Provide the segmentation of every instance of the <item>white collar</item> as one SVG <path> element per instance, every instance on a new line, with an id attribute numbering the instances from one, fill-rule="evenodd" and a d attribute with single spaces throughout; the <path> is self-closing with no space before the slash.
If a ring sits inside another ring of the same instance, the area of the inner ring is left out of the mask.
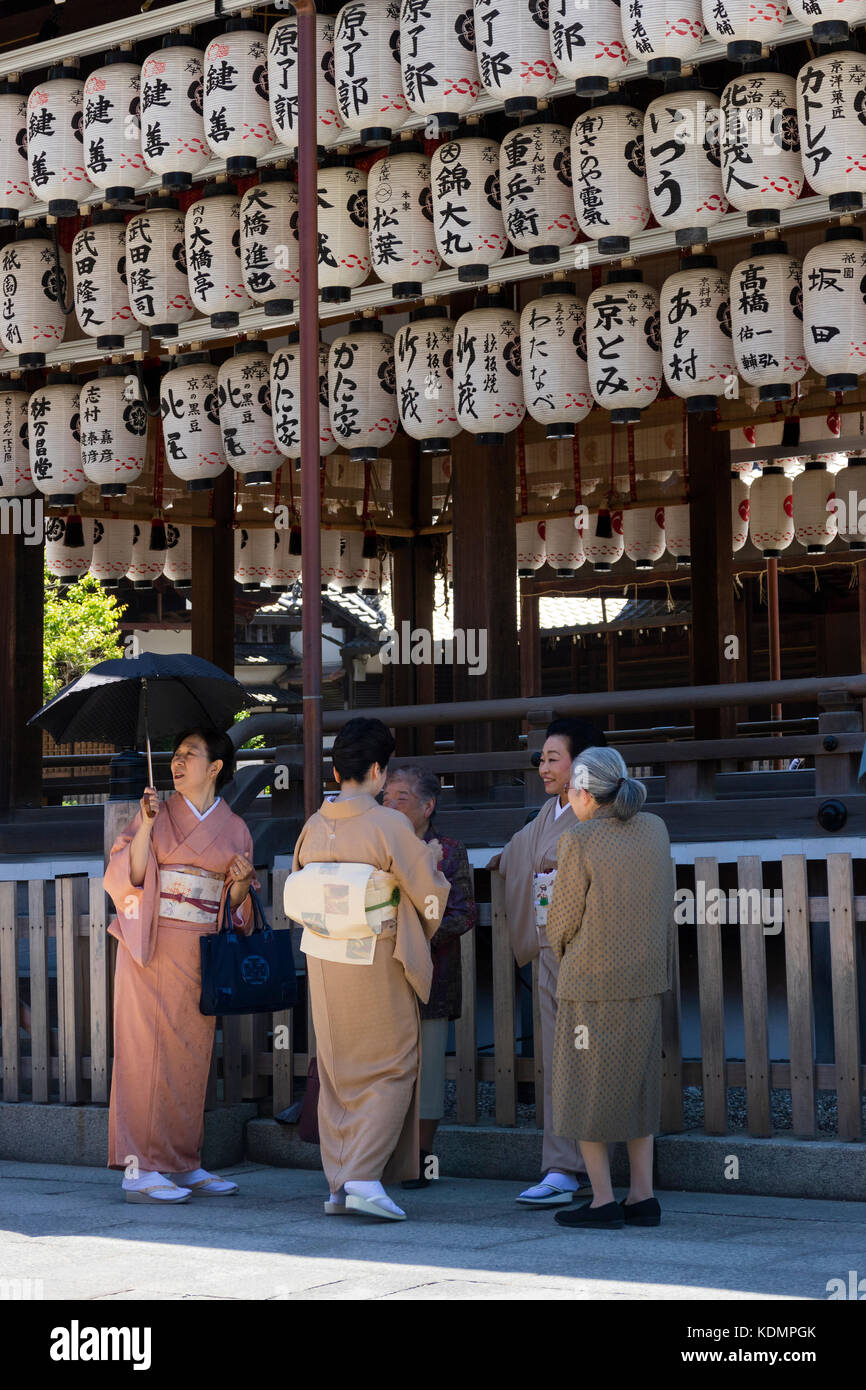
<path id="1" fill-rule="evenodd" d="M 570 803 L 566 802 L 565 806 L 562 806 L 557 796 L 554 812 L 554 819 L 557 819 L 569 809 Z"/>
<path id="2" fill-rule="evenodd" d="M 220 802 L 221 798 L 217 796 L 206 812 L 202 813 L 198 809 L 186 796 L 182 794 L 184 800 L 189 808 L 199 821 L 203 821 L 215 808 Z"/>

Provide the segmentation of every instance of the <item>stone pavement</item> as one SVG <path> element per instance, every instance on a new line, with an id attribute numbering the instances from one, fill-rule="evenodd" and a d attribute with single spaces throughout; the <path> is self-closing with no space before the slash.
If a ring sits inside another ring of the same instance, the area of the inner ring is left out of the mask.
<path id="1" fill-rule="evenodd" d="M 125 1204 L 120 1197 L 120 1175 L 103 1169 L 0 1161 L 0 1285 L 7 1296 L 102 1300 L 258 1299 L 566 1300 L 574 1298 L 748 1300 L 757 1298 L 826 1299 L 828 1280 L 866 1276 L 866 1203 L 759 1197 L 730 1194 L 662 1192 L 663 1224 L 658 1229 L 576 1233 L 557 1227 L 551 1212 L 526 1210 L 513 1204 L 520 1183 L 445 1177 L 425 1192 L 393 1192 L 411 1218 L 404 1223 L 381 1223 L 353 1217 L 325 1218 L 321 1206 L 327 1191 L 321 1174 L 244 1164 L 223 1171 L 236 1177 L 242 1192 L 228 1199 L 199 1199 L 172 1210 Z"/>

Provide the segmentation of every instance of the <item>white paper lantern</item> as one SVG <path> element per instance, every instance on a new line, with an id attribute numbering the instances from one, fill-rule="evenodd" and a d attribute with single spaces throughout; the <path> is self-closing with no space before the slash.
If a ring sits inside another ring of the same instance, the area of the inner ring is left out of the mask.
<path id="1" fill-rule="evenodd" d="M 247 340 L 237 345 L 234 355 L 221 364 L 218 371 L 218 398 L 224 456 L 232 469 L 241 476 L 246 485 L 269 484 L 282 459 L 273 436 L 270 384 L 270 355 L 261 341 Z"/>
<path id="2" fill-rule="evenodd" d="M 240 530 L 240 551 L 235 576 L 245 592 L 251 592 L 266 587 L 274 566 L 274 553 L 276 542 L 276 533 L 272 526 L 251 527 Z"/>
<path id="3" fill-rule="evenodd" d="M 609 272 L 607 284 L 592 291 L 587 299 L 587 364 L 592 398 L 609 412 L 613 423 L 633 423 L 639 420 L 641 411 L 658 397 L 662 379 L 659 296 L 654 288 L 643 283 L 641 271 L 620 270 Z"/>
<path id="4" fill-rule="evenodd" d="M 128 486 L 140 476 L 145 464 L 148 421 L 146 405 L 140 398 L 128 398 L 126 379 L 129 369 L 122 365 L 100 366 L 98 379 L 87 382 L 80 390 L 80 430 L 82 466 L 88 481 L 100 485 L 103 497 L 125 495 Z"/>
<path id="5" fill-rule="evenodd" d="M 585 554 L 582 534 L 573 516 L 562 518 L 552 518 L 545 521 L 545 545 L 547 562 L 554 570 L 557 577 L 568 577 L 577 571 L 585 562 Z"/>
<path id="6" fill-rule="evenodd" d="M 524 305 L 520 320 L 520 334 L 523 384 L 526 409 L 531 418 L 545 425 L 548 439 L 573 438 L 577 424 L 589 415 L 593 404 L 587 368 L 586 325 L 586 309 L 584 301 L 576 296 L 570 282 L 554 282 L 543 286 L 541 296 Z"/>
<path id="7" fill-rule="evenodd" d="M 584 549 L 586 557 L 596 572 L 607 573 L 624 554 L 623 523 L 623 511 L 601 508 L 590 512 L 586 528 L 583 535 Z"/>
<path id="8" fill-rule="evenodd" d="M 91 519 L 83 519 L 77 516 L 64 517 L 50 517 L 45 519 L 45 564 L 50 574 L 66 584 L 88 573 L 92 561 L 94 525 Z M 82 544 L 74 543 L 80 540 Z"/>
<path id="9" fill-rule="evenodd" d="M 481 81 L 488 94 L 498 100 L 504 100 L 505 114 L 514 115 L 535 112 L 539 98 L 549 96 L 556 79 L 556 68 L 552 60 L 548 27 L 548 0 L 474 0 L 476 52 Z"/>
<path id="10" fill-rule="evenodd" d="M 788 254 L 785 242 L 754 243 L 751 256 L 737 264 L 731 273 L 730 298 L 734 352 L 738 373 L 750 385 L 759 387 L 761 401 L 789 399 L 792 384 L 805 375 L 807 365 L 803 341 L 802 269 L 800 260 Z"/>
<path id="11" fill-rule="evenodd" d="M 718 270 L 715 256 L 691 256 L 684 264 L 685 268 L 668 277 L 663 283 L 660 293 L 660 319 L 663 372 L 673 394 L 688 401 L 688 411 L 715 410 L 719 397 L 736 378 L 730 318 L 729 283 L 728 276 Z"/>
<path id="12" fill-rule="evenodd" d="M 678 569 L 689 566 L 691 561 L 690 527 L 691 521 L 688 503 L 664 507 L 664 529 L 666 550 L 676 559 Z"/>
<path id="13" fill-rule="evenodd" d="M 702 18 L 709 37 L 727 46 L 727 56 L 732 62 L 761 57 L 763 47 L 773 47 L 781 34 L 787 13 L 787 0 L 702 0 Z"/>
<path id="14" fill-rule="evenodd" d="M 866 551 L 866 457 L 850 456 L 846 465 L 834 475 L 835 508 L 838 536 L 853 550 Z"/>
<path id="15" fill-rule="evenodd" d="M 729 208 L 722 184 L 717 98 L 707 91 L 690 90 L 670 91 L 654 100 L 647 108 L 644 129 L 647 184 L 652 212 L 660 226 L 673 231 L 678 245 L 707 242 L 709 229 L 720 221 Z"/>
<path id="16" fill-rule="evenodd" d="M 291 459 L 299 459 L 301 455 L 301 356 L 299 346 L 299 333 L 296 329 L 289 336 L 289 346 L 274 353 L 271 358 L 270 367 L 272 418 L 274 438 L 280 453 Z M 337 447 L 330 421 L 328 385 L 328 345 L 319 344 L 319 386 L 318 449 L 320 458 L 332 454 Z"/>
<path id="17" fill-rule="evenodd" d="M 252 300 L 245 289 L 240 244 L 240 202 L 235 185 L 216 182 L 206 188 L 202 198 L 187 208 L 184 225 L 184 237 L 190 294 L 194 307 L 209 318 L 213 327 L 232 327 L 238 325 L 239 312 L 252 307 Z"/>
<path id="18" fill-rule="evenodd" d="M 89 572 L 107 588 L 114 588 L 127 573 L 131 560 L 136 524 L 131 520 L 109 517 L 94 519 L 94 542 Z"/>
<path id="19" fill-rule="evenodd" d="M 335 574 L 335 582 L 343 593 L 357 593 L 366 579 L 368 564 L 363 555 L 363 534 L 358 531 L 343 531 L 341 535 L 340 557 Z"/>
<path id="20" fill-rule="evenodd" d="M 478 306 L 462 316 L 456 323 L 454 333 L 454 383 L 457 420 L 461 427 L 478 438 L 479 445 L 501 444 L 505 436 L 521 425 L 526 413 L 523 388 L 519 323 L 517 316 L 496 296 L 481 295 L 478 299 Z"/>
<path id="21" fill-rule="evenodd" d="M 750 486 L 746 482 L 741 472 L 732 469 L 730 477 L 732 527 L 732 551 L 736 552 L 742 549 L 747 541 L 749 532 Z"/>
<path id="22" fill-rule="evenodd" d="M 363 284 L 369 275 L 371 264 L 368 227 L 368 207 L 367 176 L 363 171 L 341 164 L 319 170 L 318 183 L 318 284 L 323 303 L 342 303 L 350 300 L 351 290 Z"/>
<path id="23" fill-rule="evenodd" d="M 705 33 L 701 10 L 701 0 L 623 0 L 621 12 L 623 33 L 629 52 L 636 61 L 646 62 L 648 76 L 660 78 L 680 73 L 683 61 L 689 61 L 696 56 Z"/>
<path id="24" fill-rule="evenodd" d="M 82 331 L 95 339 L 98 348 L 107 351 L 123 348 L 125 336 L 135 328 L 126 272 L 126 218 L 120 210 L 95 212 L 89 226 L 81 229 L 73 240 L 71 258 L 75 313 Z"/>
<path id="25" fill-rule="evenodd" d="M 866 189 L 866 120 L 864 116 L 864 88 L 866 84 L 866 61 L 861 53 L 852 50 L 834 52 L 809 60 L 796 77 L 796 95 L 803 167 L 810 186 L 817 195 L 828 196 L 831 213 L 862 210 Z"/>
<path id="26" fill-rule="evenodd" d="M 336 586 L 341 569 L 341 534 L 339 530 L 323 528 L 320 534 L 321 586 L 324 590 L 327 586 Z"/>
<path id="27" fill-rule="evenodd" d="M 633 563 L 636 570 L 649 570 L 664 555 L 666 542 L 665 533 L 665 511 L 664 507 L 648 508 L 630 507 L 623 512 L 623 542 L 625 554 Z"/>
<path id="28" fill-rule="evenodd" d="M 648 226 L 651 214 L 645 167 L 643 113 L 634 107 L 607 102 L 603 99 L 574 121 L 571 134 L 571 159 L 574 203 L 578 226 L 586 236 L 597 242 L 599 253 L 620 256 L 628 253 L 631 237 Z"/>
<path id="29" fill-rule="evenodd" d="M 861 228 L 843 226 L 830 228 L 825 242 L 811 248 L 803 259 L 803 325 L 805 352 L 810 367 L 826 379 L 826 389 L 833 391 L 856 390 L 859 374 L 866 371 L 866 251 Z"/>
<path id="30" fill-rule="evenodd" d="M 130 562 L 125 576 L 132 582 L 134 589 L 139 590 L 151 588 L 156 580 L 162 576 L 166 553 L 164 549 L 156 550 L 150 548 L 151 534 L 151 526 L 145 522 L 134 522 L 133 541 Z"/>
<path id="31" fill-rule="evenodd" d="M 26 391 L 14 389 L 5 389 L 0 392 L 0 497 L 7 498 L 30 496 L 35 490 L 31 473 L 28 444 L 28 411 L 29 397 Z"/>
<path id="32" fill-rule="evenodd" d="M 167 465 L 174 476 L 185 481 L 190 492 L 212 489 L 215 480 L 225 469 L 220 422 L 218 383 L 217 374 L 207 353 L 191 353 L 170 359 L 171 367 L 160 379 L 160 402 L 163 440 Z"/>
<path id="33" fill-rule="evenodd" d="M 127 55 L 119 50 L 107 56 L 107 65 L 94 71 L 85 81 L 83 99 L 84 162 L 88 178 L 111 201 L 128 201 L 147 181 L 149 172 L 142 153 L 140 135 L 140 65 L 125 60 Z"/>
<path id="34" fill-rule="evenodd" d="M 277 139 L 270 122 L 268 84 L 267 47 L 264 34 L 251 27 L 249 20 L 241 18 L 228 21 L 225 31 L 210 42 L 205 50 L 203 70 L 203 112 L 205 139 L 214 157 L 225 159 L 229 175 L 242 175 L 255 172 L 257 158 L 268 153 Z"/>
<path id="35" fill-rule="evenodd" d="M 28 157 L 29 180 L 34 197 L 48 203 L 49 214 L 56 216 L 76 215 L 80 202 L 85 202 L 95 190 L 85 168 L 83 141 L 83 86 L 75 68 L 52 68 L 48 80 L 31 91 L 27 101 Z"/>
<path id="36" fill-rule="evenodd" d="M 174 198 L 154 197 L 149 202 L 147 210 L 132 217 L 126 226 L 126 269 L 131 308 L 136 321 L 148 328 L 153 336 L 163 339 L 177 336 L 178 325 L 191 319 L 195 312 L 190 294 L 184 238 L 184 219 Z"/>
<path id="37" fill-rule="evenodd" d="M 182 33 L 166 35 L 160 49 L 150 54 L 143 63 L 141 73 L 141 143 L 144 160 L 148 170 L 161 177 L 164 188 L 187 188 L 210 161 L 211 153 L 205 139 L 203 116 L 203 52 L 187 43 Z"/>
<path id="38" fill-rule="evenodd" d="M 0 226 L 15 222 L 20 212 L 32 206 L 34 199 L 28 176 L 27 141 L 27 107 L 26 94 L 12 82 L 5 80 L 0 83 Z"/>
<path id="39" fill-rule="evenodd" d="M 268 79 L 270 118 L 280 147 L 295 152 L 298 142 L 298 27 L 296 17 L 275 23 L 268 33 Z M 338 142 L 343 131 L 337 100 L 334 55 L 334 19 L 317 13 L 316 18 L 316 71 L 317 143 L 320 148 L 326 148 Z"/>
<path id="40" fill-rule="evenodd" d="M 272 316 L 291 314 L 297 297 L 300 280 L 300 262 L 297 226 L 298 190 L 285 168 L 267 171 L 258 184 L 247 190 L 241 199 L 239 214 L 242 279 L 246 292 L 255 302 L 264 304 L 266 314 Z"/>
<path id="41" fill-rule="evenodd" d="M 402 0 L 400 12 L 400 49 L 403 91 L 412 112 L 435 119 L 439 135 L 456 130 L 462 117 L 470 111 L 481 90 L 475 48 L 474 14 L 471 0 Z"/>
<path id="42" fill-rule="evenodd" d="M 422 453 L 448 453 L 452 439 L 460 433 L 454 398 L 453 353 L 454 325 L 437 306 L 429 305 L 415 311 L 409 324 L 402 326 L 395 336 L 395 366 L 398 410 L 402 427 L 411 438 L 418 441 Z"/>
<path id="43" fill-rule="evenodd" d="M 790 208 L 800 195 L 804 182 L 796 108 L 795 80 L 782 72 L 747 72 L 727 83 L 722 93 L 720 130 L 723 188 L 730 206 L 746 213 L 749 227 L 779 226 L 781 209 Z"/>
<path id="44" fill-rule="evenodd" d="M 533 521 L 518 521 L 516 529 L 517 578 L 531 578 L 546 562 L 545 523 Z"/>
<path id="45" fill-rule="evenodd" d="M 792 487 L 794 527 L 797 541 L 806 547 L 808 553 L 823 553 L 837 535 L 837 521 L 835 511 L 835 492 L 834 475 L 820 461 L 807 461 L 804 471 L 794 477 Z"/>
<path id="46" fill-rule="evenodd" d="M 752 541 L 765 558 L 775 558 L 790 545 L 794 538 L 793 505 L 791 481 L 780 466 L 767 465 L 752 483 L 749 501 L 749 527 Z"/>
<path id="47" fill-rule="evenodd" d="M 380 280 L 391 285 L 396 298 L 418 298 L 425 284 L 442 268 L 434 232 L 430 159 L 424 154 L 422 145 L 414 143 L 410 146 L 401 146 L 398 153 L 387 155 L 372 166 L 368 180 L 369 243 L 373 270 Z"/>
<path id="48" fill-rule="evenodd" d="M 577 235 L 571 174 L 570 133 L 567 127 L 549 121 L 522 125 L 502 142 L 500 156 L 500 186 L 503 212 L 508 238 L 519 252 L 528 252 L 530 264 L 544 265 L 558 262 L 560 248 L 572 245 Z"/>
<path id="49" fill-rule="evenodd" d="M 328 377 L 332 429 L 338 446 L 348 449 L 351 461 L 375 460 L 380 449 L 386 449 L 396 433 L 398 421 L 393 337 L 382 332 L 381 320 L 361 319 L 351 323 L 348 335 L 336 339 L 330 347 Z"/>
<path id="50" fill-rule="evenodd" d="M 405 124 L 410 111 L 402 88 L 400 53 L 399 0 L 361 0 L 343 6 L 337 14 L 334 31 L 335 76 L 339 114 L 344 126 L 357 134 L 362 144 L 375 145 L 388 144 L 396 131 Z"/>
<path id="51" fill-rule="evenodd" d="M 189 589 L 192 584 L 192 547 L 191 540 L 192 528 L 188 526 L 179 526 L 167 521 L 165 526 L 166 536 L 166 547 L 163 571 L 164 576 L 179 590 Z"/>
<path id="52" fill-rule="evenodd" d="M 288 592 L 301 578 L 302 557 L 291 552 L 292 539 L 290 528 L 283 528 L 276 531 L 277 543 L 274 552 L 273 563 L 269 571 L 269 586 L 274 593 Z"/>
<path id="53" fill-rule="evenodd" d="M 82 468 L 80 441 L 80 387 L 78 379 L 62 373 L 48 373 L 45 385 L 33 392 L 28 403 L 28 432 L 31 474 L 36 488 L 48 497 L 51 506 L 70 506 L 88 484 Z"/>
<path id="54" fill-rule="evenodd" d="M 66 324 L 64 305 L 69 289 L 66 276 L 53 242 L 39 228 L 21 228 L 16 239 L 0 249 L 0 267 L 2 271 L 0 306 L 0 340 L 8 352 L 18 354 L 22 366 L 40 366 L 44 363 L 46 346 L 55 346 L 63 340 Z"/>
<path id="55" fill-rule="evenodd" d="M 431 160 L 431 181 L 436 244 L 443 263 L 458 270 L 458 279 L 466 284 L 486 280 L 489 268 L 499 262 L 505 254 L 508 245 L 501 205 L 498 143 L 479 137 L 449 141 L 438 147 Z"/>
<path id="56" fill-rule="evenodd" d="M 864 21 L 863 0 L 788 0 L 791 16 L 803 24 L 811 25 L 813 38 L 821 43 L 845 43 L 849 36 L 849 27 Z"/>
<path id="57" fill-rule="evenodd" d="M 608 90 L 610 81 L 621 79 L 630 57 L 622 33 L 620 0 L 595 0 L 578 10 L 573 0 L 549 0 L 550 47 L 558 72 L 562 77 L 574 80 L 577 94 L 583 96 L 604 95 Z"/>

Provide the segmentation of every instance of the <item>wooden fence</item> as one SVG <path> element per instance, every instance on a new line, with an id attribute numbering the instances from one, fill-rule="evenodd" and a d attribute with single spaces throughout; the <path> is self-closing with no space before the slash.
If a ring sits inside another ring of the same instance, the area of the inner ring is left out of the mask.
<path id="1" fill-rule="evenodd" d="M 677 954 L 674 989 L 665 997 L 663 1015 L 663 1131 L 676 1132 L 684 1128 L 684 1086 L 702 1087 L 706 1132 L 728 1131 L 728 1087 L 746 1088 L 748 1133 L 758 1137 L 771 1135 L 771 1088 L 790 1088 L 794 1135 L 816 1135 L 816 1090 L 836 1092 L 838 1137 L 857 1140 L 862 1134 L 861 1108 L 866 1072 L 862 1065 L 857 963 L 863 960 L 862 924 L 866 919 L 866 897 L 855 895 L 855 871 L 866 866 L 845 853 L 829 853 L 823 861 L 792 854 L 773 862 L 746 855 L 733 867 L 705 857 L 677 870 L 679 887 L 706 896 L 724 880 L 726 892 L 759 892 L 781 881 L 788 1048 L 785 1060 L 771 1060 L 768 1038 L 767 938 L 760 911 L 741 924 L 702 920 L 679 931 L 696 933 L 701 1056 L 682 1057 L 680 972 Z M 45 881 L 29 881 L 25 913 L 16 883 L 0 883 L 0 1008 L 4 1102 L 107 1103 L 110 1087 L 112 974 L 116 944 L 106 931 L 110 908 L 100 880 L 74 876 Z M 518 1041 L 518 978 L 509 944 L 501 878 L 490 875 L 489 917 L 482 901 L 481 925 L 462 939 L 463 1013 L 455 1025 L 456 1051 L 447 1061 L 447 1076 L 456 1082 L 456 1121 L 475 1124 L 479 1115 L 478 1082 L 495 1082 L 495 1124 L 509 1127 L 517 1122 L 518 1086 L 534 1082 L 536 1124 L 542 1126 L 541 1047 Z M 219 1020 L 207 1105 L 259 1099 L 278 1113 L 295 1099 L 316 1045 L 307 1006 L 302 1002 L 294 1012 Z M 812 966 L 816 934 L 829 939 L 833 1061 L 815 1061 L 816 992 Z M 725 933 L 735 933 L 740 961 L 735 1003 L 742 1008 L 744 1058 L 730 1057 L 726 1048 L 726 1001 L 731 1004 L 731 981 L 722 975 Z M 273 922 L 278 929 L 292 929 L 281 911 L 285 870 L 272 874 Z M 539 1040 L 537 963 L 532 978 L 532 1035 Z M 482 1015 L 493 1046 L 479 1041 Z M 489 877 L 482 870 L 475 876 L 482 896 Z"/>

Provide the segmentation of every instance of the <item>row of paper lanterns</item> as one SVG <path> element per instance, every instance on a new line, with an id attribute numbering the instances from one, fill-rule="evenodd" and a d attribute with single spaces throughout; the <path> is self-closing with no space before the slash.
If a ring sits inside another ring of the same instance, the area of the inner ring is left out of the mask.
<path id="1" fill-rule="evenodd" d="M 558 75 L 574 79 L 583 94 L 605 90 L 609 80 L 620 79 L 630 58 L 646 61 L 651 75 L 668 76 L 696 57 L 706 29 L 742 57 L 753 57 L 779 36 L 787 7 L 779 0 L 757 7 L 749 0 L 601 0 L 578 6 L 571 0 L 552 0 L 548 27 L 548 0 L 475 0 L 474 8 L 462 0 L 364 0 L 345 5 L 334 20 L 317 18 L 318 141 L 323 146 L 360 139 L 363 143 L 386 144 L 413 113 L 436 118 L 438 130 L 453 129 L 471 110 L 483 88 L 511 113 L 531 112 L 552 90 Z M 237 18 L 202 51 L 173 33 L 140 66 L 119 49 L 83 83 L 75 66 L 57 67 L 26 98 L 13 88 L 0 97 L 1 148 L 12 142 L 0 174 L 4 207 L 17 212 L 41 198 L 57 216 L 71 213 L 96 190 L 117 201 L 130 198 L 155 174 L 169 187 L 188 186 L 213 157 L 225 159 L 230 173 L 247 173 L 279 143 L 289 152 L 297 145 L 298 109 L 297 21 L 279 21 L 267 36 Z M 792 12 L 819 30 L 829 19 L 836 42 L 847 34 L 846 21 L 863 20 L 863 0 L 791 0 Z M 783 93 L 792 80 L 775 73 L 775 91 Z M 785 107 L 794 110 L 793 92 L 786 94 Z"/>

